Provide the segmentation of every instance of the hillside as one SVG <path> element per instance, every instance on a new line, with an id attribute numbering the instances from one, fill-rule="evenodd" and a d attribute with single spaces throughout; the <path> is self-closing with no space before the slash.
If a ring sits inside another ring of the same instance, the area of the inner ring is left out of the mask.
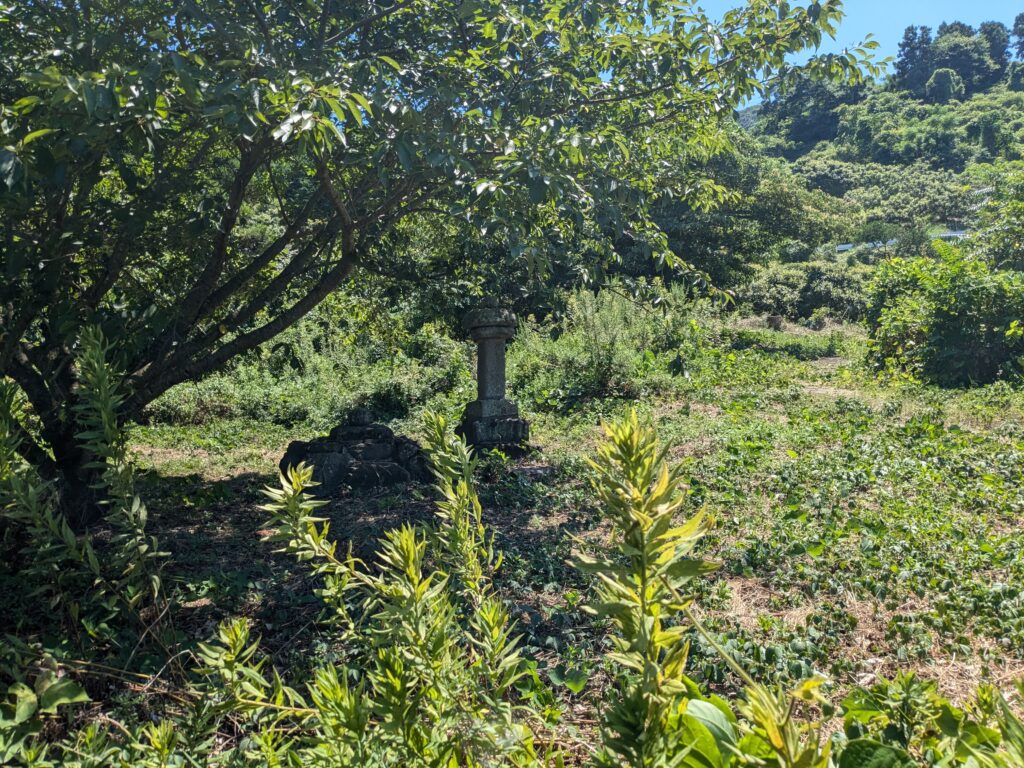
<path id="1" fill-rule="evenodd" d="M 801 79 L 740 118 L 758 138 L 766 154 L 787 158 L 796 174 L 807 181 L 811 188 L 839 198 L 869 220 L 906 227 L 940 225 L 956 228 L 968 227 L 994 177 L 1017 167 L 1024 145 L 1024 65 L 1009 60 L 1009 30 L 1001 24 L 977 31 L 955 22 L 943 25 L 934 41 L 926 28 L 908 28 L 893 74 L 884 82 L 847 87 Z M 944 74 L 952 84 L 943 91 L 934 80 Z M 974 55 L 954 56 L 965 49 Z"/>

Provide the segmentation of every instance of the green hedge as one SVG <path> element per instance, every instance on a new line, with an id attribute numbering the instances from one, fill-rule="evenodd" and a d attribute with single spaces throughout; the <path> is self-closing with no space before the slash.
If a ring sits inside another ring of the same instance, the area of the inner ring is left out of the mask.
<path id="1" fill-rule="evenodd" d="M 801 263 L 774 263 L 759 269 L 754 280 L 739 292 L 738 298 L 758 313 L 782 315 L 793 320 L 810 318 L 818 310 L 825 309 L 832 318 L 846 320 L 862 319 L 866 304 L 866 289 L 873 267 L 862 264 L 849 265 L 831 261 L 813 261 Z"/>
<path id="2" fill-rule="evenodd" d="M 938 258 L 893 259 L 880 265 L 870 290 L 867 319 L 871 334 L 869 358 L 879 370 L 900 371 L 943 386 L 957 386 L 986 383 L 1019 375 L 1024 354 L 1024 272 L 995 270 L 986 260 L 949 246 L 937 246 Z"/>

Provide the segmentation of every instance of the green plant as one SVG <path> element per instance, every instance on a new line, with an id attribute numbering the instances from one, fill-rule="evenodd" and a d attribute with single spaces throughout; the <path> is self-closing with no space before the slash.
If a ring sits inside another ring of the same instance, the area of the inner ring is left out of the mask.
<path id="1" fill-rule="evenodd" d="M 432 532 L 407 526 L 386 533 L 378 552 L 375 571 L 364 570 L 354 558 L 338 559 L 325 522 L 312 514 L 321 504 L 307 494 L 312 469 L 302 466 L 291 469 L 278 489 L 268 489 L 270 521 L 276 530 L 272 539 L 325 578 L 321 596 L 331 610 L 331 619 L 351 644 L 349 667 L 317 670 L 308 701 L 283 685 L 276 673 L 269 682 L 251 660 L 255 652 L 243 623 L 222 627 L 220 644 L 203 650 L 206 671 L 234 691 L 233 705 L 251 712 L 255 722 L 270 715 L 278 732 L 288 723 L 304 729 L 312 746 L 295 751 L 307 765 L 393 765 L 397 761 L 415 765 L 490 764 L 497 760 L 523 765 L 536 761 L 531 730 L 512 716 L 526 709 L 513 707 L 508 697 L 524 672 L 506 608 L 490 591 L 491 572 L 499 565 L 480 522 L 480 508 L 471 479 L 473 460 L 464 443 L 453 439 L 443 418 L 430 419 L 430 453 L 442 498 L 437 505 L 438 525 Z M 430 569 L 431 561 L 445 570 Z"/>
<path id="2" fill-rule="evenodd" d="M 602 749 L 597 759 L 597 765 L 664 766 L 693 750 L 692 760 L 680 764 L 695 765 L 705 749 L 719 749 L 709 729 L 686 708 L 689 699 L 702 699 L 694 683 L 685 674 L 688 646 L 685 626 L 677 622 L 690 602 L 682 593 L 694 579 L 714 569 L 714 564 L 690 556 L 710 523 L 700 514 L 678 527 L 673 520 L 682 503 L 679 470 L 669 471 L 652 431 L 640 428 L 634 411 L 626 420 L 606 426 L 607 439 L 592 466 L 596 472 L 594 489 L 617 532 L 616 553 L 620 558 L 577 556 L 577 567 L 598 575 L 597 602 L 591 609 L 596 616 L 609 619 L 615 628 L 614 651 L 609 657 L 622 671 L 619 694 L 602 716 Z M 731 718 L 727 708 L 715 717 Z M 727 718 L 726 734 L 733 729 Z"/>
<path id="3" fill-rule="evenodd" d="M 657 373 L 665 373 L 665 361 L 658 361 L 657 354 L 668 350 L 677 355 L 690 350 L 698 333 L 691 327 L 683 294 L 666 291 L 658 282 L 648 288 L 658 298 L 654 305 L 624 294 L 621 286 L 612 284 L 599 292 L 579 291 L 568 296 L 563 317 L 543 325 L 525 323 L 511 349 L 509 379 L 512 390 L 530 398 L 540 410 L 564 410 L 601 398 L 634 399 L 643 393 L 664 386 Z"/>
<path id="4" fill-rule="evenodd" d="M 594 614 L 609 619 L 617 632 L 608 659 L 620 669 L 617 696 L 602 714 L 602 747 L 594 761 L 600 766 L 724 766 L 754 758 L 784 768 L 827 768 L 831 750 L 818 722 L 799 722 L 795 715 L 797 703 L 820 703 L 817 691 L 823 679 L 809 679 L 791 691 L 773 691 L 754 682 L 710 636 L 691 611 L 692 598 L 684 594 L 694 580 L 714 569 L 715 565 L 691 554 L 710 526 L 701 513 L 678 525 L 675 519 L 685 500 L 681 490 L 681 467 L 670 469 L 653 430 L 640 426 L 635 411 L 620 421 L 605 426 L 607 442 L 599 448 L 594 489 L 616 531 L 615 558 L 578 555 L 578 566 L 599 576 Z M 706 697 L 685 672 L 689 651 L 689 622 L 748 685 L 737 709 L 744 719 L 739 721 L 727 702 L 716 696 Z"/>
<path id="5" fill-rule="evenodd" d="M 871 334 L 869 356 L 876 369 L 902 371 L 945 386 L 987 383 L 1014 375 L 1018 371 L 1024 350 L 1024 340 L 1016 332 L 1014 323 L 1024 316 L 1024 277 L 1021 273 L 995 270 L 984 260 L 952 246 L 937 243 L 938 258 L 894 259 L 881 265 L 871 290 L 867 319 Z"/>
<path id="6" fill-rule="evenodd" d="M 107 535 L 98 543 L 93 535 L 76 536 L 58 505 L 52 485 L 42 480 L 20 454 L 19 415 L 22 405 L 16 388 L 7 381 L 0 381 L 0 524 L 3 561 L 14 566 L 14 574 L 0 573 L 3 614 L 20 617 L 7 654 L 0 654 L 0 683 L 6 683 L 6 696 L 0 700 L 0 762 L 25 757 L 33 752 L 27 738 L 41 730 L 44 718 L 55 715 L 59 706 L 89 700 L 83 688 L 65 673 L 61 658 L 73 653 L 118 658 L 125 664 L 143 647 L 161 641 L 161 623 L 166 607 L 160 573 L 163 556 L 155 539 L 146 533 L 146 508 L 135 494 L 126 438 L 118 418 L 124 395 L 120 390 L 121 374 L 108 362 L 110 348 L 97 327 L 83 331 L 77 364 L 79 444 L 90 460 L 86 467 L 95 471 L 95 492 L 109 506 Z M 65 637 L 54 642 L 52 634 Z"/>
<path id="7" fill-rule="evenodd" d="M 1009 89 L 1014 92 L 1020 92 L 1024 91 L 1024 63 L 1017 61 L 1010 64 L 1007 75 L 1007 85 Z"/>
<path id="8" fill-rule="evenodd" d="M 962 79 L 956 71 L 948 68 L 941 68 L 935 70 L 925 86 L 925 92 L 929 101 L 944 104 L 954 100 L 962 99 L 965 94 L 965 87 Z"/>
<path id="9" fill-rule="evenodd" d="M 856 264 L 848 265 L 826 260 L 795 263 L 773 263 L 756 271 L 754 279 L 739 292 L 738 298 L 756 312 L 767 314 L 779 314 L 791 319 L 810 319 L 817 311 L 825 311 L 834 317 L 845 320 L 858 320 L 863 316 L 866 302 L 867 281 L 874 267 Z"/>
<path id="10" fill-rule="evenodd" d="M 161 553 L 155 540 L 145 532 L 147 509 L 134 492 L 133 475 L 127 454 L 126 438 L 119 422 L 119 410 L 124 397 L 120 389 L 121 374 L 108 362 L 109 346 L 98 329 L 90 328 L 83 333 L 77 367 L 79 423 L 84 427 L 77 437 L 81 449 L 90 459 L 86 467 L 96 472 L 93 490 L 108 508 L 108 532 L 100 546 L 93 535 L 77 536 L 57 502 L 56 492 L 21 456 L 18 414 L 22 407 L 17 390 L 8 382 L 0 382 L 0 521 L 5 522 L 5 558 L 22 566 L 10 582 L 13 599 L 21 603 L 18 616 L 34 616 L 41 629 L 56 620 L 79 643 L 123 642 L 116 639 L 125 622 L 138 624 L 143 637 L 155 628 L 145 626 L 144 613 L 152 619 L 160 614 L 163 602 L 160 574 Z M 33 611 L 26 606 L 41 599 L 52 613 Z"/>
<path id="11" fill-rule="evenodd" d="M 1024 752 L 1024 725 L 1005 696 L 993 687 L 982 685 L 963 709 L 956 707 L 938 693 L 935 684 L 908 672 L 899 674 L 892 680 L 883 680 L 867 689 L 856 689 L 843 703 L 844 728 L 855 740 L 850 744 L 874 744 L 876 752 L 887 752 L 894 765 L 917 766 L 910 754 L 921 757 L 927 765 L 958 765 L 1003 768 L 1020 765 Z M 1017 685 L 1018 691 L 1024 693 L 1023 681 Z M 851 760 L 840 765 L 858 765 Z"/>
<path id="12" fill-rule="evenodd" d="M 813 330 L 823 330 L 828 324 L 830 317 L 829 310 L 824 307 L 819 307 L 813 311 L 807 319 L 807 326 Z"/>

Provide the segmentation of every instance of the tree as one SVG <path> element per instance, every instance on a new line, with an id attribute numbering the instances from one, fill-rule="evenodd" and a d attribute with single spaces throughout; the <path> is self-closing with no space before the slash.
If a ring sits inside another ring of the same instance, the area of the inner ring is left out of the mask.
<path id="1" fill-rule="evenodd" d="M 895 82 L 898 88 L 910 91 L 918 95 L 922 93 L 931 71 L 931 52 L 932 40 L 931 29 L 926 26 L 908 26 L 899 45 L 899 52 L 895 68 Z"/>
<path id="2" fill-rule="evenodd" d="M 157 0 L 27 3 L 0 0 L 0 206 L 5 278 L 1 291 L 0 375 L 13 378 L 28 399 L 39 429 L 23 423 L 24 453 L 48 475 L 62 480 L 68 503 L 89 483 L 88 460 L 76 447 L 74 348 L 84 326 L 100 324 L 114 342 L 131 389 L 123 414 L 129 418 L 173 385 L 205 375 L 296 322 L 359 269 L 387 272 L 396 266 L 381 243 L 412 215 L 456 216 L 514 244 L 542 244 L 544 231 L 592 225 L 610 241 L 622 230 L 672 259 L 646 211 L 664 191 L 648 169 L 662 166 L 679 146 L 714 148 L 721 116 L 790 69 L 786 57 L 832 33 L 842 15 L 840 0 L 778 7 L 760 2 L 729 12 L 715 25 L 692 2 L 627 4 L 612 0 L 573 4 L 550 0 L 509 5 L 497 0 L 362 0 L 263 5 L 240 0 L 169 4 Z M 812 59 L 812 72 L 856 79 L 869 55 L 863 47 L 854 53 Z M 76 523 L 93 520 L 96 510 L 79 510 Z"/>
<path id="3" fill-rule="evenodd" d="M 1014 47 L 1018 59 L 1024 59 L 1024 13 L 1020 13 L 1015 19 L 1013 27 L 1012 34 L 1015 40 Z"/>
<path id="4" fill-rule="evenodd" d="M 1002 156 L 1005 156 L 1014 143 L 1014 136 L 1006 127 L 1004 119 L 992 111 L 981 115 L 972 129 L 972 133 L 976 133 L 979 145 L 978 159 L 982 162 L 991 162 Z"/>
<path id="5" fill-rule="evenodd" d="M 977 231 L 973 241 L 978 251 L 990 260 L 996 268 L 1024 272 L 1024 172 L 1001 169 L 994 176 L 994 184 L 992 192 L 978 212 Z"/>
<path id="6" fill-rule="evenodd" d="M 756 138 L 737 132 L 734 152 L 717 157 L 707 167 L 707 177 L 727 191 L 727 202 L 708 211 L 679 201 L 666 200 L 655 208 L 656 219 L 668 236 L 670 247 L 681 257 L 709 274 L 716 285 L 731 289 L 757 262 L 762 262 L 789 243 L 800 242 L 810 248 L 843 236 L 851 229 L 852 207 L 834 199 L 819 191 L 809 191 L 804 180 L 795 175 L 788 164 L 778 159 L 765 157 Z M 638 260 L 645 271 L 637 270 L 639 274 L 650 273 L 650 260 Z"/>
<path id="7" fill-rule="evenodd" d="M 1024 91 L 1024 62 L 1012 62 L 1008 68 L 1007 81 L 1009 90 L 1016 92 Z"/>
<path id="8" fill-rule="evenodd" d="M 988 42 L 989 54 L 998 69 L 991 84 L 997 81 L 1005 74 L 1010 61 L 1009 51 L 1010 41 L 1010 32 L 1006 25 L 999 22 L 989 21 L 980 25 L 978 34 Z"/>
<path id="9" fill-rule="evenodd" d="M 835 137 L 840 123 L 839 106 L 857 103 L 864 98 L 866 90 L 863 84 L 847 85 L 803 77 L 798 79 L 784 90 L 773 92 L 762 105 L 758 116 L 759 128 L 762 132 L 783 135 L 793 146 L 787 148 L 787 155 L 803 154 L 820 141 L 832 141 Z"/>
<path id="10" fill-rule="evenodd" d="M 963 80 L 968 94 L 981 90 L 997 80 L 999 76 L 999 68 L 990 55 L 988 42 L 980 36 L 971 37 L 955 34 L 948 34 L 938 38 L 931 48 L 931 64 L 934 69 L 946 68 L 954 70 Z"/>
<path id="11" fill-rule="evenodd" d="M 937 103 L 948 103 L 949 101 L 962 99 L 965 92 L 963 80 L 953 69 L 943 68 L 935 71 L 926 86 L 926 93 L 928 100 Z"/>
<path id="12" fill-rule="evenodd" d="M 948 36 L 953 36 L 974 37 L 975 31 L 971 26 L 959 21 L 954 21 L 948 23 L 942 22 L 938 28 L 937 37 L 942 38 Z"/>

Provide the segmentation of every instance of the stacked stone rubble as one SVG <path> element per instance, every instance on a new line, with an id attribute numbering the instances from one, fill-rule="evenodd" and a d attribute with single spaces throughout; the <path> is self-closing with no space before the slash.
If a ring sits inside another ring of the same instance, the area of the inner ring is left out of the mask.
<path id="1" fill-rule="evenodd" d="M 427 458 L 418 444 L 409 438 L 395 435 L 386 425 L 374 423 L 369 411 L 357 408 L 346 422 L 332 429 L 328 436 L 308 441 L 292 441 L 279 465 L 282 471 L 301 462 L 314 466 L 313 480 L 320 485 L 313 492 L 321 496 L 332 496 L 345 489 L 361 489 L 394 485 L 414 480 L 426 482 L 432 479 Z"/>

